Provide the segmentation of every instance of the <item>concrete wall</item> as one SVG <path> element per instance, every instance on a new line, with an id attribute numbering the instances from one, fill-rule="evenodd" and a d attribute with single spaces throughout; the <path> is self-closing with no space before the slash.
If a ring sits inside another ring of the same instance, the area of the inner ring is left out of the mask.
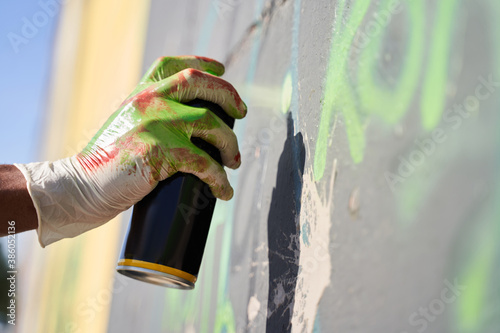
<path id="1" fill-rule="evenodd" d="M 235 85 L 249 107 L 248 117 L 234 127 L 241 145 L 243 165 L 237 172 L 228 172 L 236 193 L 232 202 L 218 202 L 198 282 L 194 291 L 169 290 L 117 276 L 108 326 L 110 332 L 402 332 L 494 332 L 500 331 L 500 241 L 499 131 L 500 43 L 498 39 L 500 6 L 498 1 L 422 0 L 250 1 L 228 0 L 179 2 L 152 0 L 144 59 L 144 71 L 158 55 L 197 54 L 223 60 L 228 68 L 224 77 Z"/>

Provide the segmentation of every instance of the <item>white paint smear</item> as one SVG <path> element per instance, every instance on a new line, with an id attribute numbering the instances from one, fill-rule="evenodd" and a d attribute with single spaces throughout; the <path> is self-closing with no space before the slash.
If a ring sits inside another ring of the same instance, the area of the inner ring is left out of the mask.
<path id="1" fill-rule="evenodd" d="M 260 309 L 260 305 L 261 305 L 256 296 L 252 296 L 249 301 L 247 310 L 248 318 L 249 323 L 250 323 L 256 318 L 258 314 Z"/>
<path id="2" fill-rule="evenodd" d="M 326 288 L 330 284 L 331 260 L 329 250 L 331 246 L 330 241 L 331 213 L 333 206 L 333 191 L 337 160 L 334 160 L 332 173 L 328 188 L 322 193 L 324 200 L 318 191 L 313 175 L 312 166 L 305 170 L 303 177 L 303 184 L 301 200 L 300 225 L 301 231 L 300 244 L 299 271 L 295 293 L 295 298 L 292 321 L 292 332 L 312 332 L 320 300 Z"/>

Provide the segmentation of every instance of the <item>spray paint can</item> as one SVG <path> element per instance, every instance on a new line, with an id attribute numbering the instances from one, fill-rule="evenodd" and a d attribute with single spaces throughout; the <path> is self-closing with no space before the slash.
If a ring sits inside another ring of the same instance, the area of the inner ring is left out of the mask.
<path id="1" fill-rule="evenodd" d="M 194 175 L 179 172 L 169 178 L 160 182 L 154 190 L 134 206 L 132 216 L 117 266 L 118 272 L 129 277 L 153 284 L 181 289 L 193 289 L 196 281 L 209 231 L 210 223 L 216 203 L 216 199 L 207 185 Z M 232 129 L 234 124 L 234 119 L 225 113 L 221 107 L 213 103 L 197 99 L 187 104 L 194 107 L 200 107 L 208 109 L 220 118 Z M 218 162 L 222 164 L 221 158 L 218 149 L 199 138 L 191 138 L 194 144 L 205 151 Z"/>

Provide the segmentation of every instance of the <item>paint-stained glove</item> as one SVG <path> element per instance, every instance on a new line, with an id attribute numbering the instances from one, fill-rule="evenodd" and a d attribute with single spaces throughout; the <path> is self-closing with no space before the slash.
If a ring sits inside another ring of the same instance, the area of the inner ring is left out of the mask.
<path id="1" fill-rule="evenodd" d="M 223 75 L 224 67 L 219 62 L 206 58 L 187 56 L 160 58 L 155 62 L 134 91 L 108 120 L 79 155 L 52 162 L 45 162 L 25 164 L 16 164 L 27 180 L 28 188 L 38 215 L 38 237 L 42 247 L 64 238 L 73 237 L 103 224 L 133 205 L 154 189 L 158 182 L 179 171 L 193 174 L 209 185 L 214 195 L 222 200 L 228 200 L 234 195 L 223 167 L 202 150 L 191 143 L 190 137 L 200 137 L 220 149 L 223 164 L 231 168 L 238 168 L 240 164 L 240 155 L 236 138 L 232 130 L 209 110 L 187 106 L 182 103 L 198 98 L 218 104 L 231 116 L 238 119 L 245 116 L 247 108 L 233 87 L 225 81 L 216 76 Z"/>

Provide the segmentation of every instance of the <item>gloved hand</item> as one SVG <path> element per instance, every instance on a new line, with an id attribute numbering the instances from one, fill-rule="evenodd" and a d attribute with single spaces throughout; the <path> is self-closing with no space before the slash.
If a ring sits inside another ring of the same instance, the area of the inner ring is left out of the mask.
<path id="1" fill-rule="evenodd" d="M 186 56 L 160 58 L 152 66 L 132 93 L 102 127 L 82 152 L 75 156 L 56 161 L 25 164 L 16 164 L 27 180 L 27 186 L 38 215 L 38 238 L 42 247 L 61 239 L 73 237 L 103 224 L 133 205 L 154 189 L 157 184 L 178 171 L 194 174 L 210 186 L 214 196 L 227 201 L 234 195 L 223 167 L 190 141 L 191 136 L 199 137 L 220 149 L 223 164 L 231 168 L 238 168 L 240 164 L 240 155 L 235 134 L 225 123 L 207 109 L 191 107 L 181 104 L 197 98 L 218 104 L 231 116 L 238 119 L 245 117 L 247 108 L 232 85 L 217 77 L 223 74 L 225 68 L 219 62 L 206 58 Z"/>

